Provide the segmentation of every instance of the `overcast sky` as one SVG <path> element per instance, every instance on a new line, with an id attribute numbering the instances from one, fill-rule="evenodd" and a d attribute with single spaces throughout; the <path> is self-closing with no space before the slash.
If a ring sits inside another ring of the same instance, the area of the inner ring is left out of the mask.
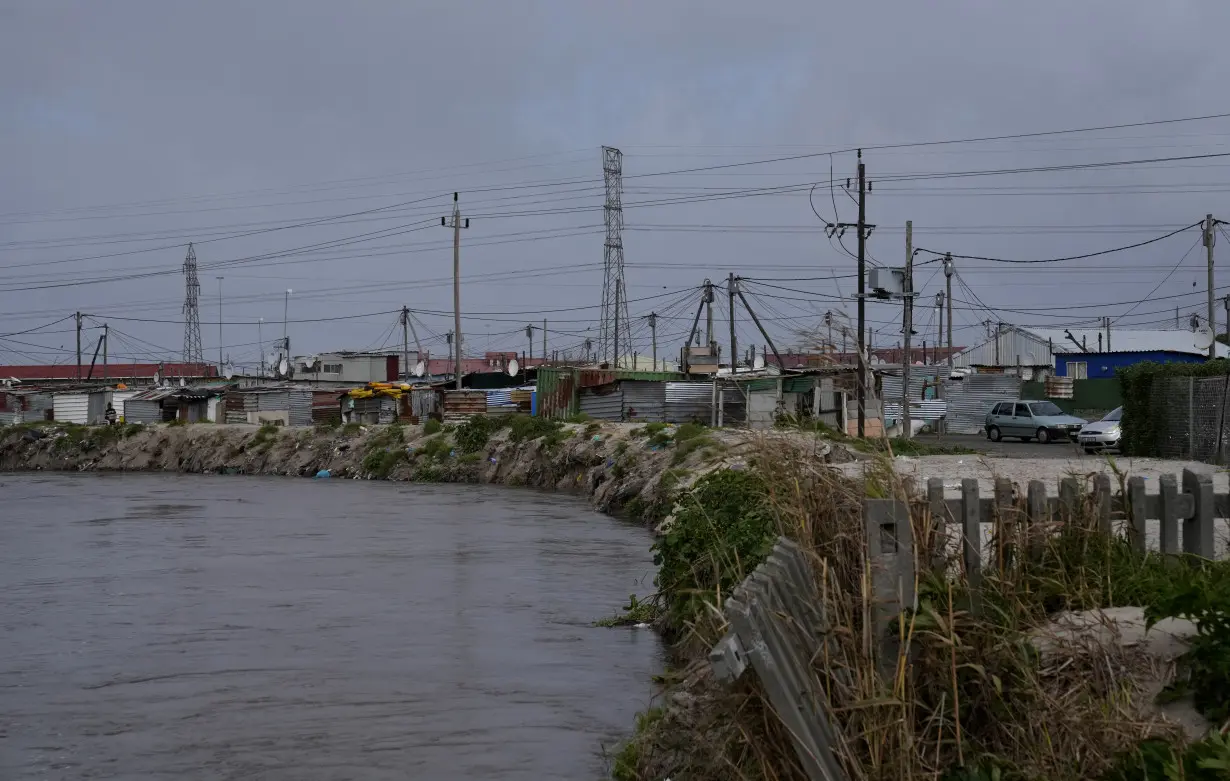
<path id="1" fill-rule="evenodd" d="M 1212 2 L 883 2 L 839 5 L 810 2 L 498 2 L 82 0 L 0 0 L 0 363 L 65 362 L 75 345 L 69 320 L 25 334 L 79 310 L 89 314 L 88 344 L 104 321 L 114 328 L 113 355 L 173 359 L 183 350 L 184 246 L 196 241 L 206 358 L 217 360 L 220 275 L 224 350 L 237 364 L 256 360 L 260 317 L 265 343 L 281 336 L 286 288 L 294 353 L 401 344 L 394 309 L 416 309 L 426 347 L 441 355 L 451 322 L 451 234 L 438 224 L 456 189 L 472 226 L 463 234 L 463 322 L 468 352 L 525 348 L 524 325 L 548 318 L 550 349 L 576 348 L 595 328 L 603 276 L 601 145 L 624 150 L 627 286 L 639 349 L 649 349 L 642 315 L 657 311 L 662 353 L 677 354 L 703 280 L 741 274 L 763 321 L 785 347 L 795 327 L 816 325 L 827 310 L 854 312 L 855 262 L 824 235 L 821 219 L 855 220 L 854 200 L 827 182 L 854 174 L 851 147 L 1031 133 L 1228 113 L 1230 5 Z M 904 174 L 985 171 L 1230 153 L 1230 118 L 1000 141 L 868 150 L 870 257 L 883 264 L 904 264 L 904 222 L 913 219 L 916 247 L 968 255 L 1027 260 L 1076 255 L 1144 241 L 1214 215 L 1230 220 L 1225 156 L 1105 168 L 893 181 Z M 1205 256 L 1193 229 L 1141 248 L 1079 261 L 1028 265 L 959 260 L 955 287 L 957 344 L 977 343 L 987 321 L 1060 325 L 1116 316 L 1116 327 L 1166 327 L 1204 307 Z M 868 310 L 877 345 L 900 341 L 900 307 L 874 303 Z M 919 267 L 916 285 L 929 303 L 944 281 L 934 264 Z M 934 339 L 934 311 L 926 305 L 915 315 L 920 337 Z M 740 345 L 764 342 L 740 311 Z M 1230 273 L 1218 269 L 1217 296 L 1230 292 Z M 1220 239 L 1219 263 L 1230 263 L 1230 240 Z"/>

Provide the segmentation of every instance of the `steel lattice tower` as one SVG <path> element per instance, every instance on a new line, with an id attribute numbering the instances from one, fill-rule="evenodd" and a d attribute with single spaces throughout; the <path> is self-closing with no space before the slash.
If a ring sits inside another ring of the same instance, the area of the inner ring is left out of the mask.
<path id="1" fill-rule="evenodd" d="M 601 361 L 617 361 L 621 353 L 634 354 L 631 337 L 624 272 L 624 259 L 622 239 L 623 218 L 622 207 L 622 153 L 619 149 L 603 146 L 602 150 L 605 191 L 604 217 L 606 230 L 604 248 L 604 280 L 599 337 L 599 357 Z"/>
<path id="2" fill-rule="evenodd" d="M 198 275 L 196 254 L 193 246 L 190 242 L 183 267 L 186 284 L 186 299 L 183 307 L 184 321 L 184 336 L 183 361 L 187 364 L 204 364 L 204 358 L 200 331 L 198 302 L 200 290 Z"/>

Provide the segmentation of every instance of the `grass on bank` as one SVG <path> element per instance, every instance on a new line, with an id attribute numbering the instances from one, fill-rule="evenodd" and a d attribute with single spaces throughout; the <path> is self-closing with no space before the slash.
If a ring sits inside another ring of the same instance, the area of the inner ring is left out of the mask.
<path id="1" fill-rule="evenodd" d="M 706 652 L 725 630 L 721 601 L 765 557 L 778 533 L 793 538 L 813 557 L 817 574 L 816 597 L 834 630 L 816 641 L 813 668 L 826 690 L 842 736 L 841 760 L 852 778 L 873 780 L 982 781 L 1056 781 L 1230 778 L 1230 745 L 1221 737 L 1185 745 L 1178 729 L 1159 720 L 1143 690 L 1145 661 L 1120 647 L 1068 646 L 1041 655 L 1030 638 L 1057 611 L 1132 605 L 1147 607 L 1150 620 L 1174 614 L 1196 620 L 1202 635 L 1182 664 L 1177 689 L 1209 693 L 1196 704 L 1219 725 L 1230 697 L 1230 565 L 1137 554 L 1127 543 L 1098 533 L 1089 500 L 1077 520 L 1046 540 L 1032 540 L 1010 519 L 995 528 L 997 559 L 984 570 L 981 612 L 972 612 L 968 586 L 951 560 L 942 572 L 930 567 L 939 540 L 924 500 L 910 502 L 919 558 L 918 609 L 900 618 L 901 654 L 883 668 L 863 634 L 873 604 L 865 597 L 865 541 L 860 504 L 869 489 L 778 443 L 757 449 L 752 470 L 711 472 L 681 499 L 673 526 L 656 542 L 658 600 L 686 682 L 667 692 L 663 701 L 691 703 L 665 707 L 637 725 L 637 732 L 614 758 L 616 779 L 804 779 L 787 732 L 752 675 L 729 689 L 709 677 Z M 903 497 L 901 486 L 886 468 L 871 477 L 875 495 Z M 1025 556 L 1033 542 L 1041 557 Z"/>

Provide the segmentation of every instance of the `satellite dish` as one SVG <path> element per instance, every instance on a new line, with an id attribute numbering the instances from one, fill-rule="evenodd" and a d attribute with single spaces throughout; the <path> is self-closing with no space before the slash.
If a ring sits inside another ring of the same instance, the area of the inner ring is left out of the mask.
<path id="1" fill-rule="evenodd" d="M 765 358 L 761 355 L 756 355 L 753 361 L 753 370 L 761 370 L 765 368 Z"/>
<path id="2" fill-rule="evenodd" d="M 515 359 L 511 359 L 508 364 L 507 368 L 507 372 L 510 376 L 514 376 L 519 373 L 520 369 L 520 363 Z"/>
<path id="3" fill-rule="evenodd" d="M 225 379 L 229 380 L 234 377 L 234 371 L 233 366 L 227 365 L 223 375 Z"/>
<path id="4" fill-rule="evenodd" d="M 1200 352 L 1206 352 L 1213 343 L 1214 339 L 1213 333 L 1209 330 L 1201 328 L 1193 333 L 1193 344 L 1195 349 Z"/>
<path id="5" fill-rule="evenodd" d="M 186 378 L 181 377 L 180 380 L 180 387 L 185 387 L 186 385 Z"/>
<path id="6" fill-rule="evenodd" d="M 153 381 L 155 385 L 160 385 L 162 381 L 162 376 L 160 371 L 156 371 L 153 377 Z"/>
<path id="7" fill-rule="evenodd" d="M 427 365 L 422 361 L 418 361 L 414 367 L 413 371 L 413 375 L 420 378 L 425 376 L 427 372 Z"/>
<path id="8" fill-rule="evenodd" d="M 279 375 L 285 376 L 287 374 L 289 367 L 289 362 L 286 357 L 282 357 L 279 362 L 277 369 Z"/>

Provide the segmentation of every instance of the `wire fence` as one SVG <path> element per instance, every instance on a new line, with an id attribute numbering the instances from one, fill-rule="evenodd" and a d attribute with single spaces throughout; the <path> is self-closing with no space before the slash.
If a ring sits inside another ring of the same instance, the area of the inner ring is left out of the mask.
<path id="1" fill-rule="evenodd" d="M 1157 457 L 1183 459 L 1212 463 L 1226 463 L 1230 444 L 1230 374 L 1213 377 L 1159 377 L 1154 379 L 1149 400 L 1149 413 L 1159 434 L 1157 438 Z"/>

